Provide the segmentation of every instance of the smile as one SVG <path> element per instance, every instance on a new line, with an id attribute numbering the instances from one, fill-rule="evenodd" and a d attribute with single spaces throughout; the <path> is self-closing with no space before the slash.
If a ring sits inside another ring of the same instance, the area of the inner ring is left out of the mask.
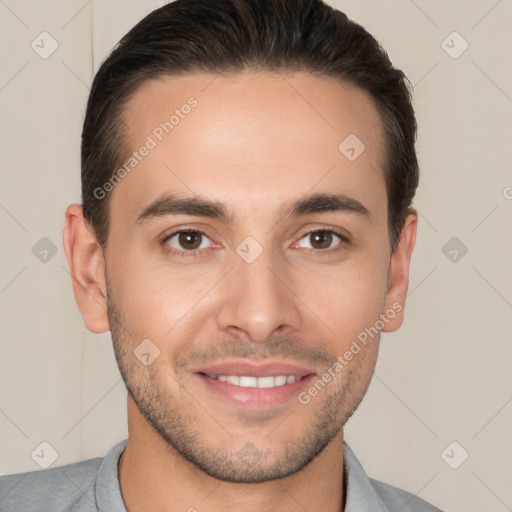
<path id="1" fill-rule="evenodd" d="M 222 375 L 206 374 L 209 378 L 246 388 L 267 388 L 280 387 L 286 384 L 292 384 L 301 379 L 303 377 L 294 375 L 262 376 L 258 377 L 241 375 L 242 376 L 234 375 Z"/>

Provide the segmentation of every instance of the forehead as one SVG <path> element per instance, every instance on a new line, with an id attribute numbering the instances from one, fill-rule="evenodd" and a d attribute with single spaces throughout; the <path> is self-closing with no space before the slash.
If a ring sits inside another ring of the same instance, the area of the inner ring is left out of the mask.
<path id="1" fill-rule="evenodd" d="M 384 142 L 381 118 L 370 96 L 359 88 L 305 72 L 285 73 L 253 71 L 224 75 L 200 73 L 179 76 L 166 76 L 144 82 L 126 104 L 123 115 L 124 134 L 128 149 L 123 165 L 131 158 L 133 165 L 112 193 L 112 211 L 122 201 L 125 214 L 135 217 L 140 207 L 163 193 L 203 195 L 236 204 L 248 214 L 255 203 L 267 202 L 269 208 L 278 207 L 292 196 L 299 197 L 310 191 L 331 191 L 349 194 L 377 209 L 386 197 L 382 166 L 384 158 Z M 137 163 L 133 161 L 133 152 L 138 152 Z"/>

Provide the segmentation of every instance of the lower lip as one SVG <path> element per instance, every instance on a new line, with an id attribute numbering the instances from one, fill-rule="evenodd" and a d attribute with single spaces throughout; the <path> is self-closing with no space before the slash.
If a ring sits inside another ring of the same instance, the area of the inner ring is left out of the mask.
<path id="1" fill-rule="evenodd" d="M 282 405 L 292 400 L 297 398 L 300 392 L 305 389 L 314 378 L 314 374 L 307 375 L 298 381 L 270 388 L 243 387 L 213 379 L 203 374 L 196 374 L 209 390 L 224 400 L 243 408 L 255 410 L 260 409 L 268 409 Z"/>

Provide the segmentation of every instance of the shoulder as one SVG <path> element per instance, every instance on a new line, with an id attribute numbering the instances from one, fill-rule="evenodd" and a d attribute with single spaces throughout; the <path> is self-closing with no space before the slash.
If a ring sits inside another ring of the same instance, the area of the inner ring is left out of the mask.
<path id="1" fill-rule="evenodd" d="M 344 464 L 346 472 L 347 498 L 347 504 L 346 511 L 383 512 L 441 512 L 439 509 L 411 493 L 375 479 L 368 477 L 363 467 L 348 444 L 344 442 Z"/>
<path id="2" fill-rule="evenodd" d="M 94 486 L 98 469 L 103 461 L 100 457 L 53 468 L 10 475 L 0 477 L 0 510 L 4 512 L 35 512 L 41 510 L 41 504 L 45 504 L 45 510 L 54 511 L 78 510 L 83 511 L 96 511 L 94 492 Z"/>
<path id="3" fill-rule="evenodd" d="M 370 478 L 369 480 L 380 499 L 386 506 L 388 511 L 415 512 L 442 512 L 440 509 L 428 503 L 417 496 L 411 493 L 380 481 Z"/>

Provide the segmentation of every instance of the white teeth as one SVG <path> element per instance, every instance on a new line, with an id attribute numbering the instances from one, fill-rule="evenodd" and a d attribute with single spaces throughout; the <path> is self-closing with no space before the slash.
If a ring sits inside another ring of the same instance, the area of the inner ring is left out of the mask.
<path id="1" fill-rule="evenodd" d="M 265 388 L 279 387 L 288 383 L 291 384 L 301 379 L 301 376 L 288 375 L 256 377 L 254 376 L 232 376 L 207 374 L 209 378 L 217 379 L 222 382 L 225 382 L 242 387 Z"/>
<path id="2" fill-rule="evenodd" d="M 258 387 L 258 378 L 256 377 L 242 376 L 239 379 L 239 386 L 244 387 Z"/>
<path id="3" fill-rule="evenodd" d="M 287 381 L 287 380 L 286 376 L 276 376 L 275 378 L 274 376 L 275 384 L 276 386 L 280 386 L 285 384 Z"/>
<path id="4" fill-rule="evenodd" d="M 259 377 L 257 380 L 257 387 L 264 388 L 268 388 L 273 387 L 277 385 L 280 385 L 276 382 L 276 378 L 272 376 L 269 376 L 265 377 Z"/>

